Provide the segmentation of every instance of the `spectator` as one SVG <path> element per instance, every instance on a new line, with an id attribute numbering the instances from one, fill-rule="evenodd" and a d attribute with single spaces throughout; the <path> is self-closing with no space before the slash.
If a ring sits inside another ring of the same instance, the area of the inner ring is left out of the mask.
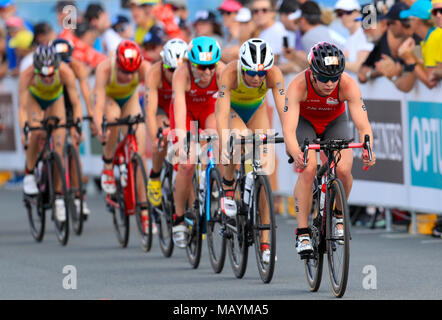
<path id="1" fill-rule="evenodd" d="M 143 55 L 145 59 L 153 64 L 161 59 L 161 55 L 160 54 L 162 50 L 166 35 L 163 29 L 157 26 L 153 26 L 146 35 L 143 41 L 142 49 Z"/>
<path id="2" fill-rule="evenodd" d="M 220 24 L 217 22 L 215 14 L 213 12 L 206 10 L 200 10 L 196 12 L 195 17 L 193 24 L 195 33 L 195 37 L 203 36 L 207 36 L 215 38 L 220 45 L 222 42 L 222 32 Z"/>
<path id="3" fill-rule="evenodd" d="M 381 19 L 385 19 L 389 28 L 389 31 L 398 42 L 391 50 L 391 56 L 384 54 L 379 61 L 375 63 L 376 70 L 383 75 L 392 81 L 398 89 L 405 92 L 409 92 L 414 86 L 416 77 L 413 71 L 414 66 L 407 66 L 403 60 L 399 58 L 399 46 L 409 37 L 413 35 L 409 20 L 400 18 L 400 12 L 409 9 L 408 5 L 402 2 L 398 2 L 392 6 L 386 15 L 381 17 Z"/>
<path id="4" fill-rule="evenodd" d="M 27 55 L 21 60 L 20 65 L 20 73 L 26 69 L 33 64 L 33 53 L 36 47 L 41 44 L 47 45 L 51 42 L 56 39 L 56 35 L 52 28 L 49 24 L 45 22 L 41 22 L 34 26 L 34 33 L 32 43 L 29 51 Z"/>
<path id="5" fill-rule="evenodd" d="M 278 66 L 284 75 L 286 75 L 303 70 L 307 65 L 305 62 L 305 52 L 301 40 L 302 35 L 297 25 L 290 17 L 297 10 L 299 10 L 299 5 L 296 1 L 284 0 L 278 9 L 280 22 L 282 23 L 286 31 L 287 43 L 287 47 L 285 47 L 283 42 L 283 50 L 282 54 L 285 59 L 284 63 L 279 63 Z M 286 80 L 288 84 L 292 80 L 290 75 Z M 297 62 L 297 56 L 300 56 L 301 62 Z"/>
<path id="6" fill-rule="evenodd" d="M 17 6 L 14 0 L 0 0 L 0 17 L 5 23 L 7 19 L 16 16 L 20 16 L 17 12 Z M 26 28 L 30 31 L 33 32 L 33 27 L 32 23 L 25 19 L 24 18 L 24 23 Z"/>
<path id="7" fill-rule="evenodd" d="M 363 30 L 368 40 L 374 44 L 374 48 L 370 53 L 366 60 L 362 65 L 358 72 L 358 78 L 359 82 L 364 83 L 368 81 L 376 78 L 383 75 L 375 69 L 375 64 L 376 62 L 380 61 L 383 55 L 387 55 L 391 56 L 390 45 L 396 45 L 394 38 L 391 32 L 389 34 L 387 31 L 387 23 L 385 19 L 381 20 L 377 20 L 377 16 L 374 18 L 378 21 L 376 23 L 372 23 L 369 28 L 364 28 Z M 365 21 L 371 13 L 363 13 L 363 15 L 360 19 L 363 21 Z"/>
<path id="8" fill-rule="evenodd" d="M 17 34 L 13 36 L 9 42 L 9 47 L 15 49 L 19 65 L 20 66 L 21 61 L 29 54 L 33 51 L 32 46 L 34 35 L 32 32 L 26 29 L 24 29 L 17 32 Z"/>
<path id="9" fill-rule="evenodd" d="M 310 50 L 317 42 L 322 41 L 331 43 L 335 43 L 332 38 L 329 28 L 328 28 L 321 23 L 321 10 L 318 4 L 312 1 L 306 1 L 299 7 L 301 8 L 289 17 L 293 19 L 298 26 L 302 34 L 301 42 L 304 49 L 307 54 Z"/>
<path id="10" fill-rule="evenodd" d="M 304 51 L 301 40 L 302 35 L 297 25 L 294 21 L 294 19 L 291 19 L 290 16 L 299 9 L 299 5 L 297 1 L 288 0 L 284 0 L 278 10 L 279 14 L 279 19 L 282 24 L 286 30 L 286 33 L 288 37 L 288 43 L 289 47 L 293 47 L 297 50 L 301 50 Z"/>
<path id="11" fill-rule="evenodd" d="M 181 38 L 182 36 L 180 27 L 176 21 L 174 12 L 171 6 L 167 4 L 168 5 L 162 5 L 161 1 L 157 1 L 153 8 L 153 14 L 158 23 L 165 31 L 167 35 L 170 39 L 175 38 Z"/>
<path id="12" fill-rule="evenodd" d="M 335 10 L 337 17 L 339 17 L 342 22 L 343 26 L 349 30 L 350 35 L 347 39 L 343 49 L 346 59 L 345 68 L 347 72 L 351 72 L 350 74 L 356 75 L 362 64 L 367 58 L 373 48 L 373 44 L 368 42 L 362 28 L 362 23 L 356 20 L 360 15 L 361 8 L 359 4 L 356 0 L 339 0 L 335 6 Z"/>
<path id="13" fill-rule="evenodd" d="M 282 23 L 275 20 L 277 11 L 276 10 L 276 2 L 273 0 L 253 0 L 250 7 L 252 13 L 252 17 L 257 27 L 260 31 L 259 37 L 267 42 L 270 46 L 275 56 L 275 63 L 278 64 L 279 60 L 277 59 L 283 59 L 282 63 L 288 61 L 282 56 L 283 52 L 283 37 L 286 36 L 286 31 Z"/>
<path id="14" fill-rule="evenodd" d="M 435 23 L 438 28 L 442 28 L 442 0 L 433 0 L 432 3 L 432 15 L 434 19 Z M 430 81 L 437 81 L 438 79 L 442 79 L 442 61 L 438 61 L 437 67 L 430 71 Z M 438 49 L 442 51 L 442 48 Z"/>
<path id="15" fill-rule="evenodd" d="M 240 3 L 234 0 L 225 0 L 218 9 L 221 14 L 223 22 L 223 40 L 221 44 L 221 48 L 227 47 L 231 45 L 237 44 L 239 41 L 240 23 L 236 19 L 238 12 L 242 7 Z"/>
<path id="16" fill-rule="evenodd" d="M 98 32 L 99 36 L 95 41 L 94 48 L 99 52 L 107 55 L 114 52 L 121 41 L 121 37 L 111 28 L 111 23 L 108 14 L 104 9 L 102 5 L 98 3 L 92 3 L 88 5 L 88 6 L 84 15 L 84 19 L 87 24 Z"/>
<path id="17" fill-rule="evenodd" d="M 6 50 L 7 45 L 6 40 L 6 30 L 2 28 L 0 28 L 0 79 L 2 79 L 7 75 L 8 71 L 8 64 Z"/>
<path id="18" fill-rule="evenodd" d="M 410 8 L 409 10 L 405 10 L 400 13 L 400 17 L 403 19 L 409 18 L 412 31 L 422 39 L 424 39 L 421 43 L 421 51 L 423 59 L 423 64 L 421 63 L 419 58 L 414 54 L 415 44 L 415 40 L 410 37 L 403 43 L 399 50 L 400 57 L 408 64 L 415 65 L 414 71 L 419 80 L 421 80 L 428 88 L 432 88 L 436 86 L 439 80 L 430 77 L 430 76 L 437 66 L 437 63 L 442 61 L 442 52 L 441 48 L 442 38 L 442 29 L 434 27 L 431 21 L 431 12 L 432 6 L 430 0 L 417 0 Z"/>
<path id="19" fill-rule="evenodd" d="M 130 5 L 132 16 L 136 26 L 135 31 L 134 39 L 137 44 L 142 45 L 145 37 L 148 32 L 152 26 L 156 24 L 156 21 L 153 12 L 153 6 L 159 1 L 151 0 L 152 1 L 144 0 L 131 0 Z"/>
<path id="20" fill-rule="evenodd" d="M 186 24 L 188 19 L 189 13 L 187 6 L 186 0 L 168 0 L 167 3 L 171 8 L 173 12 L 175 17 L 175 21 L 180 27 Z"/>
<path id="21" fill-rule="evenodd" d="M 72 14 L 71 10 L 67 10 L 70 8 L 74 9 L 76 14 L 78 12 L 78 9 L 75 1 L 63 0 L 59 0 L 55 5 L 53 8 L 56 12 L 57 16 L 57 20 L 58 24 L 62 31 L 72 29 L 70 30 L 74 29 L 76 24 L 82 22 L 82 17 L 77 14 L 73 15 L 72 17 L 76 17 L 77 21 L 72 21 L 68 15 Z"/>
<path id="22" fill-rule="evenodd" d="M 57 13 L 57 21 L 62 31 L 57 37 L 70 41 L 74 47 L 72 57 L 85 64 L 85 65 L 93 70 L 101 62 L 106 59 L 106 56 L 101 54 L 92 47 L 92 46 L 75 35 L 69 27 L 76 21 L 66 20 L 70 14 L 69 10 L 63 10 L 71 5 L 75 9 L 77 4 L 73 1 L 61 0 L 55 4 L 54 8 Z M 77 17 L 76 26 L 76 33 L 84 36 L 87 28 L 87 23 L 82 22 L 81 17 Z M 89 32 L 90 37 L 86 35 L 86 37 L 90 43 L 92 40 L 92 36 Z M 99 36 L 95 31 L 94 36 L 95 37 Z"/>
<path id="23" fill-rule="evenodd" d="M 119 35 L 121 39 L 128 39 L 126 40 L 132 39 L 133 35 L 133 29 L 130 23 L 130 21 L 126 16 L 122 15 L 118 15 L 113 19 L 111 28 Z"/>
<path id="24" fill-rule="evenodd" d="M 94 46 L 99 35 L 98 31 L 94 28 L 91 28 L 89 24 L 87 22 L 83 22 L 78 24 L 76 29 L 75 30 L 75 36 L 79 39 L 86 43 L 88 45 L 92 47 Z"/>
<path id="25" fill-rule="evenodd" d="M 239 40 L 237 44 L 231 45 L 227 47 L 222 49 L 222 61 L 226 64 L 234 60 L 237 60 L 240 47 L 245 41 L 251 38 L 255 38 L 259 36 L 259 30 L 257 29 L 252 17 L 250 9 L 243 7 L 238 12 L 235 19 L 240 25 Z"/>
<path id="26" fill-rule="evenodd" d="M 9 64 L 8 67 L 11 73 L 11 76 L 18 76 L 19 70 L 19 60 L 16 53 L 15 49 L 10 47 L 10 40 L 15 36 L 16 36 L 19 31 L 27 29 L 25 27 L 24 21 L 20 18 L 16 16 L 8 18 L 5 22 L 7 33 L 7 37 L 6 41 L 7 45 L 7 59 Z"/>

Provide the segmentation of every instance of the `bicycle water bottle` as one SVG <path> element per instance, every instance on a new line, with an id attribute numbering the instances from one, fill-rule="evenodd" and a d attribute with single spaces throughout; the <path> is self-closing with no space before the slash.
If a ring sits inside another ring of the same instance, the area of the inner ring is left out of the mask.
<path id="1" fill-rule="evenodd" d="M 247 204 L 249 203 L 250 193 L 252 187 L 253 181 L 253 173 L 252 171 L 248 173 L 246 177 L 244 195 L 244 203 Z"/>
<path id="2" fill-rule="evenodd" d="M 127 168 L 125 163 L 121 163 L 119 167 L 120 171 L 120 179 L 121 185 L 124 189 L 127 185 L 127 176 L 128 178 Z"/>
<path id="3" fill-rule="evenodd" d="M 320 188 L 320 213 L 322 217 L 324 212 L 325 209 L 325 205 L 326 189 L 326 184 L 324 183 L 323 182 Z"/>

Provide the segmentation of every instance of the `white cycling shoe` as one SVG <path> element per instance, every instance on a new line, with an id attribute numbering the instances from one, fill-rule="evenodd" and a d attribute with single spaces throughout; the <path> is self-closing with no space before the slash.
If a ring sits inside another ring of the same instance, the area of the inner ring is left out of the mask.
<path id="1" fill-rule="evenodd" d="M 180 248 L 185 248 L 187 245 L 187 235 L 188 231 L 187 227 L 183 224 L 178 224 L 180 225 L 173 226 L 172 230 L 173 234 L 173 240 L 175 245 Z"/>
<path id="2" fill-rule="evenodd" d="M 337 218 L 335 219 L 334 236 L 338 238 L 343 238 L 344 236 L 343 219 L 344 218 Z M 336 240 L 336 244 L 337 243 L 343 246 L 344 242 L 343 240 Z M 343 228 L 338 228 L 339 223 L 342 227 Z"/>
<path id="3" fill-rule="evenodd" d="M 298 253 L 298 254 L 303 255 L 309 254 L 313 252 L 313 248 L 311 244 L 311 240 L 309 236 L 305 235 L 303 235 L 298 237 L 296 245 L 296 249 Z M 303 243 L 304 241 L 308 241 L 307 243 Z"/>
<path id="4" fill-rule="evenodd" d="M 66 212 L 65 203 L 63 198 L 59 198 L 55 199 L 55 213 L 56 219 L 60 222 L 65 222 L 66 220 Z"/>
<path id="5" fill-rule="evenodd" d="M 222 211 L 227 217 L 232 218 L 236 217 L 237 211 L 236 201 L 234 199 L 230 199 L 226 197 L 223 197 L 221 200 L 221 209 Z"/>
<path id="6" fill-rule="evenodd" d="M 38 194 L 39 191 L 35 180 L 35 176 L 32 174 L 27 174 L 24 178 L 23 183 L 24 193 L 27 195 L 34 195 Z"/>
<path id="7" fill-rule="evenodd" d="M 90 209 L 89 209 L 85 200 L 83 200 L 83 208 L 82 213 L 87 216 L 90 214 Z M 80 199 L 75 199 L 74 202 L 77 212 L 77 214 L 79 214 L 81 213 L 81 209 L 80 207 L 81 203 Z"/>

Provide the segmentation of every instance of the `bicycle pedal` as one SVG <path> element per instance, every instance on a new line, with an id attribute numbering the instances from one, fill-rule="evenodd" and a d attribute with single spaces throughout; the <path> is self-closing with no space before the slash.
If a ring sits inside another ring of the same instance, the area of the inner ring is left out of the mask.
<path id="1" fill-rule="evenodd" d="M 219 232 L 219 233 L 223 238 L 228 239 L 232 239 L 232 235 L 230 231 L 229 233 L 229 231 L 225 229 L 221 229 Z"/>
<path id="2" fill-rule="evenodd" d="M 310 259 L 314 259 L 314 257 L 313 252 L 308 252 L 310 253 L 304 253 L 300 254 L 301 261 L 302 260 Z"/>

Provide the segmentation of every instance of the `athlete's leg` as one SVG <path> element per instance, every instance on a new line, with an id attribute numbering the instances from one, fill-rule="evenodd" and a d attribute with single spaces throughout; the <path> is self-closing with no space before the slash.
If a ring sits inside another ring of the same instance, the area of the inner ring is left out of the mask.
<path id="1" fill-rule="evenodd" d="M 40 149 L 40 140 L 45 136 L 45 132 L 41 131 L 31 131 L 28 135 L 27 141 L 26 158 L 25 164 L 26 168 L 26 175 L 24 179 L 24 194 L 34 195 L 38 193 L 38 190 L 33 171 L 36 164 L 37 156 Z M 27 106 L 27 113 L 28 125 L 31 127 L 37 127 L 42 126 L 40 122 L 44 117 L 44 112 L 36 100 L 32 96 L 28 91 L 27 93 L 29 96 L 27 100 L 29 103 Z"/>
<path id="2" fill-rule="evenodd" d="M 119 133 L 120 128 L 117 126 L 106 128 L 106 137 L 106 143 L 103 148 L 103 159 L 104 163 L 102 175 L 101 180 L 101 184 L 102 188 L 105 192 L 110 194 L 115 193 L 116 190 L 115 181 L 112 169 L 113 169 L 112 164 L 115 148 L 118 139 Z M 106 97 L 105 107 L 104 114 L 108 122 L 113 122 L 120 118 L 121 113 L 121 109 L 115 101 L 108 97 Z"/>

